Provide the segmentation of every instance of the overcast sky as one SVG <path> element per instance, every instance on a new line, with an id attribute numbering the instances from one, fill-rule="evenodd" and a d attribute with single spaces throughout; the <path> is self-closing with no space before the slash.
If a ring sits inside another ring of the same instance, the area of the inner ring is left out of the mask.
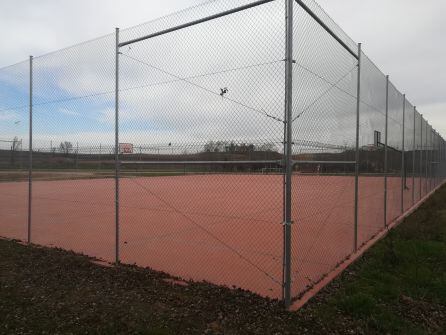
<path id="1" fill-rule="evenodd" d="M 365 52 L 380 68 L 383 72 L 389 74 L 393 82 L 408 98 L 434 127 L 446 138 L 446 67 L 446 45 L 443 40 L 446 29 L 446 1 L 442 0 L 360 0 L 319 0 L 320 4 L 328 13 L 355 41 L 363 43 Z M 28 55 L 40 55 L 93 38 L 113 32 L 115 26 L 123 28 L 135 25 L 203 2 L 202 0 L 56 0 L 0 0 L 0 28 L 2 32 L 2 51 L 0 55 L 0 68 L 26 59 Z"/>

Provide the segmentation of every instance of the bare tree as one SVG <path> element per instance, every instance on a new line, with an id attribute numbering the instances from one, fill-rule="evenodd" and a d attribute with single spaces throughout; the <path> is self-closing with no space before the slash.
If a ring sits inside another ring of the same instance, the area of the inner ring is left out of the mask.
<path id="1" fill-rule="evenodd" d="M 275 145 L 272 143 L 265 143 L 257 147 L 257 151 L 269 152 L 276 151 Z"/>
<path id="2" fill-rule="evenodd" d="M 67 155 L 72 151 L 73 147 L 72 143 L 67 141 L 63 142 L 61 142 L 59 147 L 59 151 L 64 154 Z"/>
<path id="3" fill-rule="evenodd" d="M 225 142 L 221 141 L 217 141 L 215 142 L 211 140 L 205 144 L 204 149 L 205 152 L 224 152 Z"/>

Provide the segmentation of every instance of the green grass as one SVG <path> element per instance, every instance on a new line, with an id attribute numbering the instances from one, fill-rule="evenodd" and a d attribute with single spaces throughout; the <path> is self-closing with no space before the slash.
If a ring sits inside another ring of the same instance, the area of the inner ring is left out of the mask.
<path id="1" fill-rule="evenodd" d="M 366 253 L 362 259 L 351 267 L 322 293 L 326 305 L 314 311 L 317 315 L 324 318 L 325 322 L 340 323 L 339 314 L 367 333 L 414 334 L 427 334 L 431 333 L 446 334 L 446 323 L 444 318 L 446 309 L 446 189 L 444 186 L 418 210 Z M 306 308 L 314 310 L 311 304 Z"/>

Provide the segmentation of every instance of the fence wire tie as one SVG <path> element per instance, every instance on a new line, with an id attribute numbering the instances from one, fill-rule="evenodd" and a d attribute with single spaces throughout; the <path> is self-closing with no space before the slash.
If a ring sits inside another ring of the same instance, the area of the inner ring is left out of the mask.
<path id="1" fill-rule="evenodd" d="M 286 124 L 286 121 L 281 119 L 280 118 L 267 113 L 264 109 L 259 110 L 264 113 L 262 114 L 266 115 L 265 116 L 277 121 L 282 123 Z"/>

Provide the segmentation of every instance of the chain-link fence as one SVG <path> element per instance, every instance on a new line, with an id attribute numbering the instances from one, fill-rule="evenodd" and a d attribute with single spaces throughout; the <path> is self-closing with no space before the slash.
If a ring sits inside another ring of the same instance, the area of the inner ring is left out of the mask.
<path id="1" fill-rule="evenodd" d="M 345 34 L 313 0 L 217 0 L 141 25 L 30 60 L 0 69 L 0 235 L 39 244 L 66 248 L 114 262 L 134 263 L 185 278 L 247 289 L 289 303 L 302 295 L 423 199 L 444 181 L 445 142 L 350 37 Z"/>

